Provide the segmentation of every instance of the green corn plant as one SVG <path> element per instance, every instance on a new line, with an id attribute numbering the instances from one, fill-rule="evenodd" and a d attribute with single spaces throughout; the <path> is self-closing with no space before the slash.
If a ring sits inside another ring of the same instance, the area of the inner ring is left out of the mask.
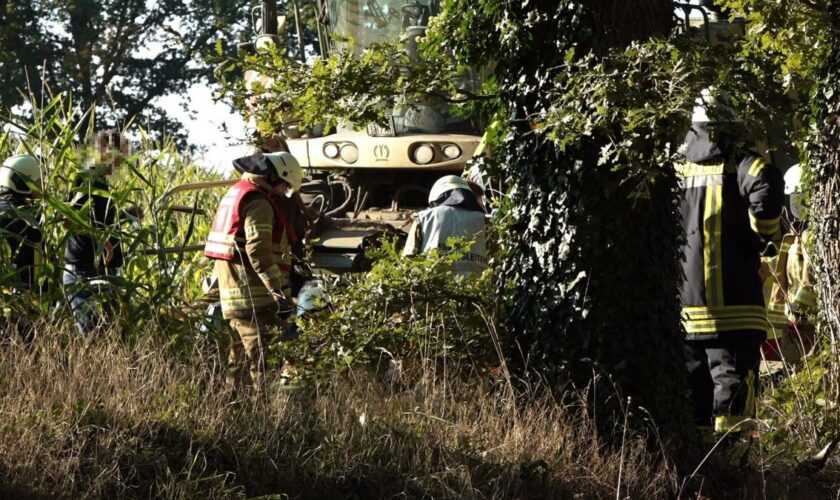
<path id="1" fill-rule="evenodd" d="M 188 247 L 204 241 L 209 230 L 210 219 L 221 192 L 198 191 L 168 195 L 169 191 L 178 184 L 219 179 L 219 175 L 200 167 L 179 152 L 170 140 L 154 141 L 139 127 L 128 125 L 126 135 L 138 138 L 139 147 L 126 161 L 124 178 L 111 183 L 110 195 L 118 211 L 120 223 L 106 229 L 91 227 L 89 203 L 76 210 L 72 203 L 73 198 L 89 189 L 83 182 L 79 188 L 73 185 L 87 162 L 91 131 L 96 128 L 95 111 L 80 110 L 69 95 L 61 94 L 44 103 L 31 99 L 29 116 L 23 120 L 8 113 L 2 119 L 7 125 L 0 136 L 0 155 L 4 158 L 13 154 L 34 154 L 42 159 L 44 182 L 40 201 L 39 224 L 44 230 L 44 262 L 39 274 L 44 284 L 35 300 L 41 313 L 68 319 L 69 310 L 62 281 L 64 248 L 70 235 L 76 233 L 91 234 L 100 250 L 110 237 L 119 237 L 125 256 L 121 276 L 108 277 L 113 293 L 107 297 L 125 338 L 135 338 L 151 330 L 146 327 L 151 321 L 159 326 L 158 331 L 174 340 L 186 338 L 192 333 L 203 312 L 194 304 L 203 294 L 201 282 L 210 273 L 211 263 L 198 251 L 189 251 Z M 8 284 L 14 275 L 0 270 L 0 284 Z"/>

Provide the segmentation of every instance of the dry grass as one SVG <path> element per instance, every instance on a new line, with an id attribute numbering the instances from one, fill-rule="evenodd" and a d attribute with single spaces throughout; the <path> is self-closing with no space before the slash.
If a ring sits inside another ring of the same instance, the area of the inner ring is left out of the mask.
<path id="1" fill-rule="evenodd" d="M 151 343 L 132 347 L 104 338 L 90 345 L 71 339 L 67 329 L 46 325 L 32 347 L 5 345 L 0 351 L 0 495 L 23 497 L 114 497 L 118 496 L 223 497 L 285 493 L 293 497 L 355 494 L 360 497 L 384 497 L 396 495 L 448 497 L 579 496 L 589 498 L 620 497 L 659 497 L 671 495 L 677 485 L 674 473 L 647 451 L 641 439 L 628 438 L 622 453 L 608 453 L 599 446 L 591 421 L 575 410 L 542 398 L 514 406 L 502 390 L 481 382 L 421 383 L 412 388 L 395 389 L 366 374 L 355 373 L 315 388 L 292 392 L 270 387 L 264 399 L 239 401 L 223 387 L 222 368 L 210 347 L 176 355 Z"/>
<path id="2" fill-rule="evenodd" d="M 346 497 L 527 498 L 673 498 L 679 490 L 688 498 L 789 498 L 818 496 L 837 490 L 829 478 L 795 478 L 789 465 L 766 471 L 760 464 L 744 471 L 729 470 L 722 475 L 711 469 L 685 483 L 640 436 L 618 427 L 615 432 L 626 437 L 620 450 L 602 446 L 593 421 L 578 407 L 560 404 L 546 396 L 521 399 L 515 405 L 502 384 L 494 386 L 485 380 L 435 380 L 435 374 L 408 387 L 392 387 L 371 374 L 355 372 L 314 387 L 291 392 L 272 380 L 264 398 L 237 397 L 223 387 L 223 367 L 214 346 L 199 341 L 187 352 L 176 352 L 153 342 L 128 347 L 111 335 L 88 344 L 74 336 L 70 325 L 41 325 L 39 338 L 30 347 L 6 343 L 0 347 L 0 498 L 109 497 L 223 498 L 282 494 L 294 498 Z"/>

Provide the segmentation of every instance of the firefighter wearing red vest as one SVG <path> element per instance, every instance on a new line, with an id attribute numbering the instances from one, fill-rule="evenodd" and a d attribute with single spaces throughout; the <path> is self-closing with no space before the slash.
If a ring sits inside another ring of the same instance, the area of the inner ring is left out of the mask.
<path id="1" fill-rule="evenodd" d="M 223 317 L 228 320 L 235 331 L 229 354 L 227 383 L 232 386 L 251 385 L 259 392 L 264 368 L 264 343 L 269 329 L 283 326 L 295 309 L 290 292 L 289 273 L 291 269 L 291 246 L 297 243 L 298 236 L 288 221 L 288 216 L 274 200 L 274 196 L 289 196 L 300 188 L 302 180 L 301 168 L 297 160 L 287 152 L 253 155 L 235 160 L 233 165 L 243 176 L 222 199 L 215 214 L 204 255 L 216 261 L 214 271 L 218 280 Z"/>
<path id="2" fill-rule="evenodd" d="M 692 126 L 681 149 L 683 160 L 676 165 L 682 188 L 680 210 L 685 237 L 682 264 L 685 278 L 680 293 L 684 326 L 687 333 L 686 359 L 697 424 L 705 428 L 712 426 L 716 433 L 744 430 L 755 415 L 755 398 L 758 387 L 757 369 L 760 362 L 760 347 L 767 334 L 767 318 L 759 272 L 761 250 L 778 234 L 784 199 L 782 173 L 748 150 L 744 143 L 743 124 L 731 109 L 704 90 L 704 95 L 695 110 Z"/>

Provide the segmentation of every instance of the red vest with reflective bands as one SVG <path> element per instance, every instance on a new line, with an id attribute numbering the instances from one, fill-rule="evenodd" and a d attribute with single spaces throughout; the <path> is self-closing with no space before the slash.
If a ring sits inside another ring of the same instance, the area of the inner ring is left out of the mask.
<path id="1" fill-rule="evenodd" d="M 274 210 L 275 217 L 281 224 L 276 224 L 272 236 L 272 243 L 281 244 L 284 233 L 286 233 L 289 243 L 294 243 L 298 240 L 296 234 L 272 198 L 271 193 L 246 180 L 239 180 L 221 200 L 213 220 L 210 233 L 205 248 L 204 256 L 214 259 L 234 261 L 237 250 L 236 235 L 243 230 L 244 219 L 241 213 L 242 202 L 246 196 L 254 192 L 258 192 L 266 197 Z M 239 250 L 244 253 L 244 247 Z"/>

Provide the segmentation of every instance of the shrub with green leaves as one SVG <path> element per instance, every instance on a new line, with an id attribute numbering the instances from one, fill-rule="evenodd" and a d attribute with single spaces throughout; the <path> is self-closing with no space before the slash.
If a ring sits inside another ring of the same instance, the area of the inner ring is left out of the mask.
<path id="1" fill-rule="evenodd" d="M 296 366 L 305 366 L 304 375 L 316 377 L 361 366 L 376 367 L 384 373 L 388 369 L 400 371 L 410 378 L 422 371 L 431 373 L 439 369 L 455 373 L 469 371 L 484 373 L 492 366 L 500 364 L 499 337 L 494 323 L 499 312 L 490 271 L 480 276 L 462 277 L 452 273 L 451 266 L 469 247 L 469 243 L 452 239 L 449 243 L 451 251 L 445 252 L 434 251 L 420 256 L 402 257 L 393 242 L 387 242 L 373 255 L 378 259 L 369 273 L 345 276 L 329 290 L 330 307 L 318 313 L 305 316 L 301 321 L 303 333 L 298 341 L 279 344 L 275 353 Z"/>

